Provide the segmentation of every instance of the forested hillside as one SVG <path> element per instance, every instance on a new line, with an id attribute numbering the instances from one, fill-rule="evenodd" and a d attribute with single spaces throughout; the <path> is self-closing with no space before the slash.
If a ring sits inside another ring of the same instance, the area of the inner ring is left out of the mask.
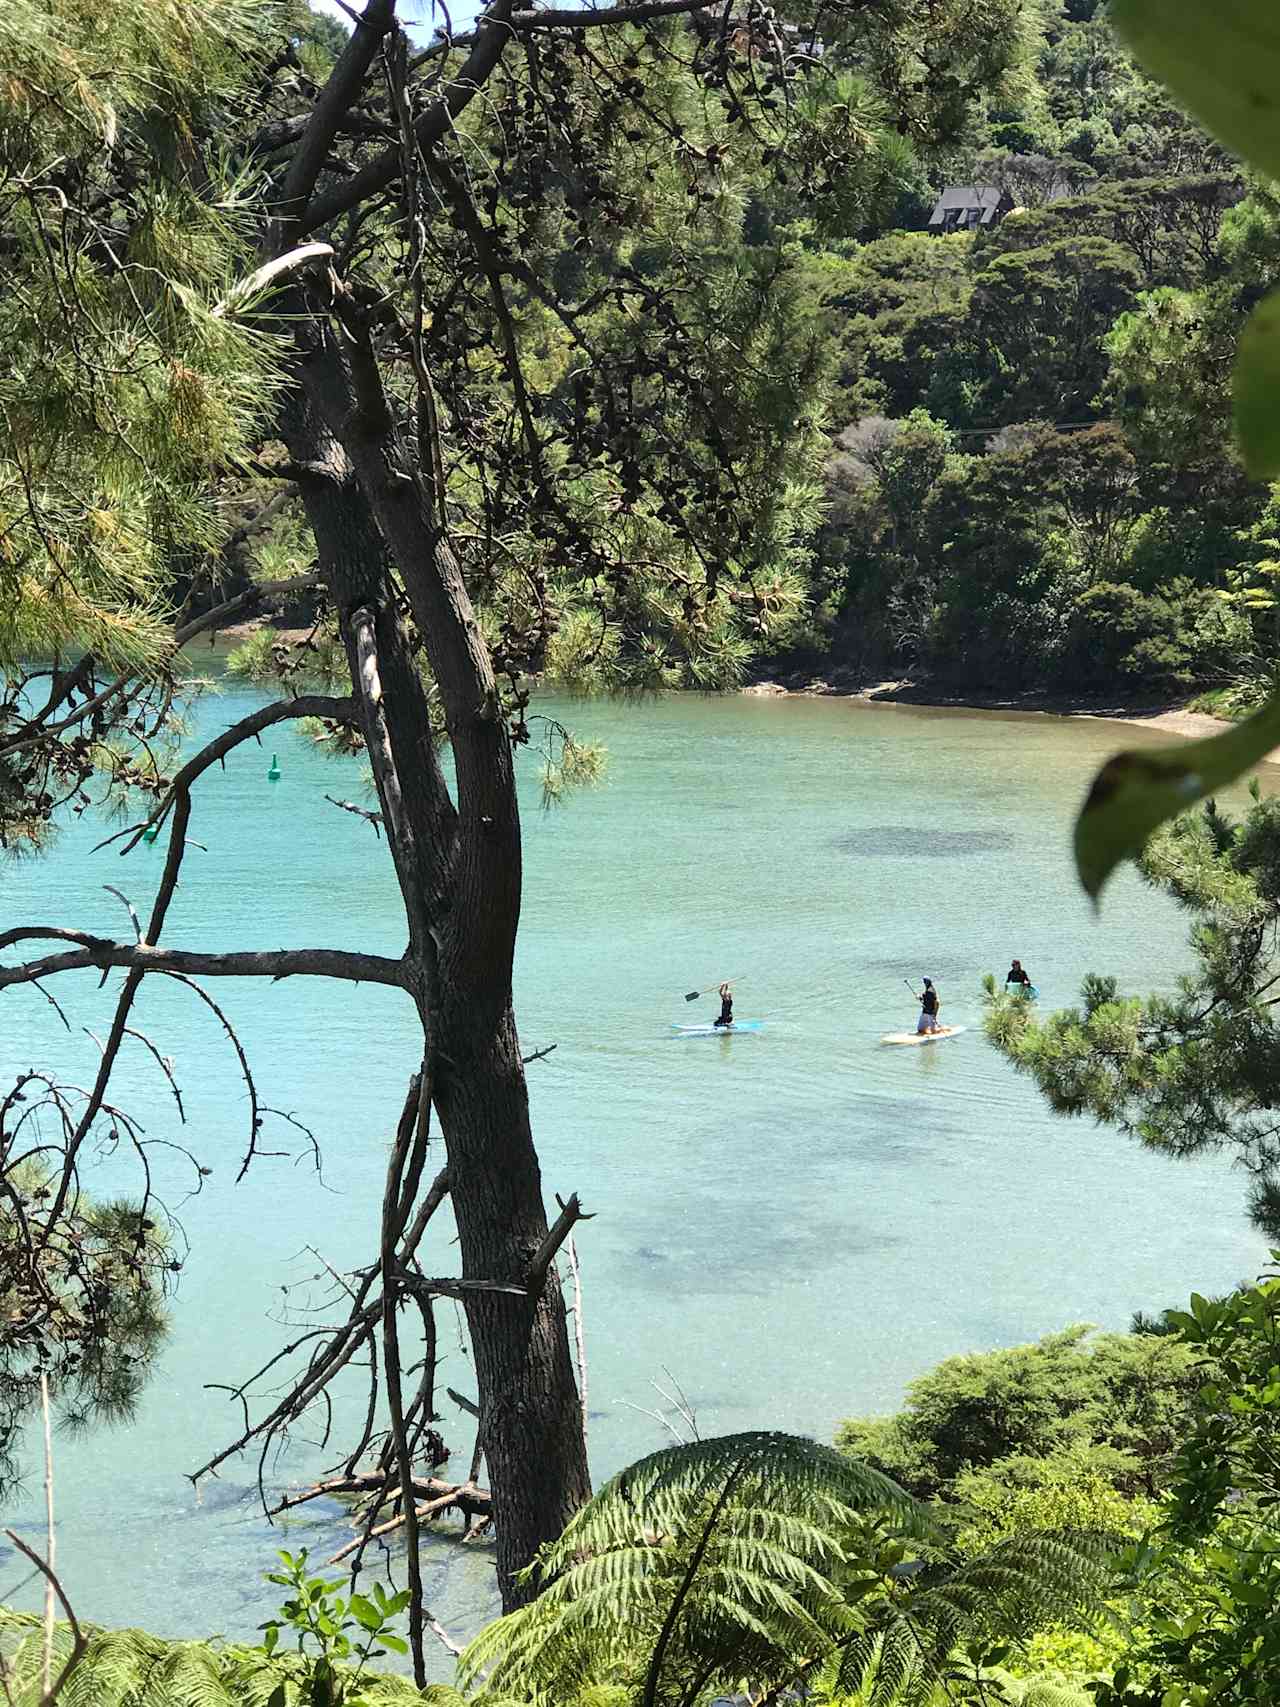
<path id="1" fill-rule="evenodd" d="M 731 686 L 765 659 L 768 674 L 853 685 L 903 675 L 953 696 L 1067 694 L 1116 702 L 1208 692 L 1227 711 L 1250 705 L 1270 682 L 1271 604 L 1256 595 L 1280 549 L 1272 488 L 1247 478 L 1230 438 L 1229 369 L 1241 324 L 1280 273 L 1280 204 L 1134 65 L 1096 0 L 1038 0 L 982 47 L 939 39 L 894 91 L 900 114 L 890 123 L 880 36 L 839 11 L 781 29 L 752 6 L 735 13 L 737 62 L 754 61 L 764 103 L 786 101 L 802 142 L 781 166 L 768 146 L 716 143 L 707 160 L 718 186 L 690 226 L 666 220 L 640 244 L 530 224 L 516 177 L 505 183 L 494 214 L 539 242 L 582 323 L 615 338 L 599 310 L 601 280 L 654 299 L 691 263 L 703 269 L 696 358 L 686 372 L 645 349 L 653 444 L 682 445 L 690 428 L 736 455 L 755 427 L 755 471 L 725 512 L 710 483 L 677 479 L 657 512 L 626 482 L 619 494 L 637 558 L 687 559 L 700 592 L 679 598 L 655 579 L 616 610 L 600 635 L 577 568 L 559 569 L 554 623 L 520 661 L 570 685 Z M 514 334 L 543 394 L 533 400 L 551 437 L 570 435 L 596 410 L 566 361 L 565 326 L 516 279 Z M 234 532 L 218 576 L 195 585 L 192 608 L 305 566 L 292 505 Z M 938 196 L 970 185 L 999 203 L 990 224 L 936 234 L 928 226 Z M 725 552 L 750 566 L 751 599 L 727 595 L 707 566 Z M 567 536 L 521 546 L 546 559 L 577 550 Z M 245 518 L 261 518 L 271 485 L 242 491 Z M 342 28 L 318 19 L 318 48 L 337 49 Z M 612 450 L 632 454 L 603 414 Z M 671 189 L 648 167 L 648 195 Z M 771 82 L 777 40 L 787 75 Z M 574 75 L 590 83 L 601 71 L 586 62 Z M 689 120 L 672 85 L 676 124 Z"/>
<path id="2" fill-rule="evenodd" d="M 1265 679 L 1269 608 L 1228 596 L 1255 582 L 1276 548 L 1273 490 L 1247 479 L 1230 441 L 1228 373 L 1240 324 L 1280 271 L 1280 207 L 1130 62 L 1094 0 L 1044 0 L 1014 92 L 974 104 L 963 144 L 916 168 L 887 221 L 832 241 L 793 221 L 789 236 L 818 255 L 834 365 L 825 516 L 814 575 L 819 614 L 814 652 L 787 661 L 853 680 L 905 673 L 960 693 L 1055 691 L 1146 697 L 1243 682 L 1245 699 Z M 985 229 L 933 235 L 926 228 L 935 197 L 948 185 L 1002 191 L 1008 212 Z"/>

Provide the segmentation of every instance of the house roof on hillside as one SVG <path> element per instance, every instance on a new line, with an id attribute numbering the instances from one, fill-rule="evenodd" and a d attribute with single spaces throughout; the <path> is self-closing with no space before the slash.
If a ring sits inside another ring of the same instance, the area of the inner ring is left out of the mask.
<path id="1" fill-rule="evenodd" d="M 1012 200 L 1007 192 L 995 186 L 966 185 L 945 187 L 936 202 L 929 220 L 929 229 L 933 231 L 967 229 L 994 226 L 1013 206 Z"/>

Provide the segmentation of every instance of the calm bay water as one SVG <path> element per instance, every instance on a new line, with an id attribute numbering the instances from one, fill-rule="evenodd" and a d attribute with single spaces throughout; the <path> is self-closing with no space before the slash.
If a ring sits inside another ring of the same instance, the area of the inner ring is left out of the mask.
<path id="1" fill-rule="evenodd" d="M 1114 972 L 1133 989 L 1167 987 L 1187 964 L 1184 917 L 1126 871 L 1096 919 L 1075 885 L 1068 854 L 1070 821 L 1091 771 L 1117 744 L 1149 737 L 1096 722 L 819 701 L 673 697 L 640 706 L 542 705 L 611 749 L 607 782 L 551 814 L 540 812 L 535 758 L 525 754 L 526 896 L 515 986 L 525 1051 L 558 1045 L 529 1075 L 546 1194 L 576 1190 L 597 1217 L 581 1229 L 594 1469 L 599 1477 L 668 1438 L 653 1415 L 679 1381 L 705 1434 L 768 1425 L 828 1438 L 840 1416 L 895 1407 L 907 1382 L 944 1355 L 1025 1340 L 1078 1319 L 1106 1325 L 1251 1275 L 1265 1253 L 1242 1216 L 1244 1181 L 1221 1162 L 1169 1162 L 1090 1125 L 1056 1121 L 981 1039 L 980 975 L 1022 958 L 1048 1005 L 1071 1001 L 1086 970 Z M 316 1131 L 325 1163 L 319 1178 L 293 1129 L 269 1121 L 264 1156 L 237 1186 L 248 1109 L 227 1040 L 194 995 L 154 979 L 139 1004 L 140 1023 L 174 1061 L 188 1113 L 185 1129 L 145 1050 L 122 1059 L 115 1094 L 157 1137 L 186 1143 L 213 1172 L 178 1214 L 191 1247 L 173 1306 L 173 1339 L 133 1426 L 58 1442 L 59 1564 L 80 1616 L 178 1634 L 249 1635 L 277 1600 L 259 1578 L 275 1546 L 306 1544 L 322 1559 L 348 1534 L 331 1507 L 272 1530 L 253 1503 L 254 1463 L 232 1463 L 198 1501 L 184 1477 L 238 1433 L 239 1408 L 205 1384 L 241 1380 L 285 1340 L 304 1303 L 337 1320 L 326 1274 L 372 1254 L 386 1145 L 414 1062 L 414 1020 L 399 993 L 297 980 L 280 985 L 217 981 L 268 1102 Z M 404 931 L 385 845 L 323 797 L 360 798 L 359 772 L 280 735 L 281 782 L 267 784 L 268 751 L 244 748 L 200 785 L 186 875 L 165 942 L 195 948 L 331 945 L 399 953 Z M 107 882 L 149 905 L 162 852 L 89 854 L 101 827 L 70 827 L 55 860 L 0 868 L 0 924 L 36 920 L 116 934 L 129 925 Z M 0 1009 L 0 1084 L 37 1062 L 88 1083 L 111 1006 L 91 974 L 61 980 L 71 1036 L 34 990 L 5 992 Z M 459 1634 L 474 1628 L 492 1605 L 486 1550 L 432 1545 L 427 1585 L 437 1613 Z M 959 1039 L 917 1050 L 880 1048 L 879 1035 L 915 1021 L 905 978 L 937 980 L 947 1019 L 973 1028 Z M 677 1040 L 670 1022 L 714 1018 L 714 997 L 687 1008 L 681 993 L 737 975 L 737 1013 L 768 1021 L 762 1034 Z M 205 739 L 260 701 L 235 685 L 195 709 L 192 740 Z M 334 1456 L 301 1440 L 263 1472 L 272 1486 L 303 1480 Z M 443 1386 L 475 1391 L 464 1348 L 442 1303 Z M 0 1519 L 35 1535 L 41 1524 L 35 1461 L 30 1482 Z M 190 1189 L 190 1169 L 175 1151 L 153 1153 L 170 1202 Z M 129 1168 L 106 1155 L 90 1170 L 95 1190 L 126 1186 Z M 467 1421 L 445 1400 L 443 1430 L 466 1470 Z M 427 1266 L 450 1273 L 452 1229 L 440 1215 Z M 0 1558 L 0 1599 L 19 1577 L 14 1558 Z"/>

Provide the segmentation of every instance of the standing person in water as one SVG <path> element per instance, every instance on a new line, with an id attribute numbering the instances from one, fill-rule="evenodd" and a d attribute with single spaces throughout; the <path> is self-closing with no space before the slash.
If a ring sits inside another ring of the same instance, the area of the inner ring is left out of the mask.
<path id="1" fill-rule="evenodd" d="M 931 979 L 925 977 L 923 981 L 923 992 L 920 996 L 921 1012 L 917 1026 L 917 1034 L 936 1032 L 941 1029 L 938 1021 L 939 999 Z"/>
<path id="2" fill-rule="evenodd" d="M 1031 989 L 1032 981 L 1019 960 L 1014 959 L 1006 978 L 1006 991 L 1011 985 L 1019 986 L 1025 991 Z"/>
<path id="3" fill-rule="evenodd" d="M 730 984 L 726 982 L 719 986 L 719 994 L 721 1002 L 721 1009 L 719 1017 L 714 1021 L 715 1027 L 730 1027 L 733 1023 L 733 999 Z"/>

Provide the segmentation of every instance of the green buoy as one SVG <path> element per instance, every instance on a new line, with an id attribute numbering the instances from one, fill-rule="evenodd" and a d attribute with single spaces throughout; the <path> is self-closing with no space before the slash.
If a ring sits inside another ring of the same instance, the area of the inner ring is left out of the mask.
<path id="1" fill-rule="evenodd" d="M 278 782 L 281 778 L 281 771 L 278 762 L 277 756 L 273 753 L 270 767 L 267 773 L 267 780 L 272 783 Z"/>
<path id="2" fill-rule="evenodd" d="M 159 831 L 159 824 L 152 824 L 143 832 L 143 840 L 149 844 L 154 843 L 158 837 Z"/>

